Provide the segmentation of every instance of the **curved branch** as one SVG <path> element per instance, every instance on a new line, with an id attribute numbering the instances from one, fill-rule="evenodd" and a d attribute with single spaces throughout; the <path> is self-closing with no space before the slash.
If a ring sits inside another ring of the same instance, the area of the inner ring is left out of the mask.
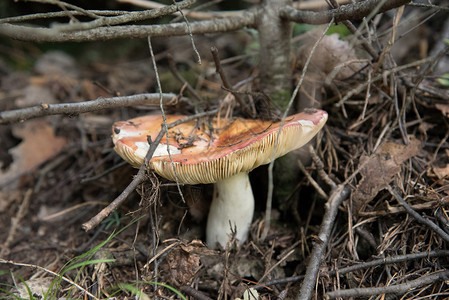
<path id="1" fill-rule="evenodd" d="M 204 20 L 207 19 L 230 17 L 241 15 L 241 11 L 200 11 L 184 9 L 183 12 L 186 15 L 191 18 Z M 161 7 L 165 5 L 154 1 L 144 0 L 117 0 L 117 2 L 130 4 L 138 6 L 147 9 L 153 9 Z M 178 11 L 173 15 L 181 15 Z"/>
<path id="2" fill-rule="evenodd" d="M 44 19 L 57 18 L 73 16 L 85 16 L 85 13 L 80 12 L 75 10 L 68 10 L 64 11 L 51 12 L 41 13 L 37 13 L 31 14 L 12 17 L 8 17 L 0 19 L 0 24 L 5 23 L 9 23 L 22 22 L 26 21 Z M 99 16 L 116 16 L 123 15 L 129 13 L 129 11 L 115 10 L 87 10 L 87 12 L 95 14 Z"/>
<path id="3" fill-rule="evenodd" d="M 7 24 L 0 24 L 0 35 L 21 40 L 37 42 L 79 42 L 105 40 L 124 38 L 146 38 L 149 36 L 178 36 L 190 34 L 188 28 L 184 22 L 180 23 L 157 25 L 130 25 L 105 27 L 73 32 L 62 32 L 54 28 L 46 28 Z M 190 23 L 192 34 L 197 34 L 214 33 L 232 31 L 246 27 L 251 27 L 255 26 L 255 13 L 252 11 L 241 13 L 241 16 L 226 18 L 194 22 Z"/>
<path id="4" fill-rule="evenodd" d="M 140 21 L 169 15 L 176 12 L 180 9 L 186 8 L 192 5 L 197 0 L 185 0 L 178 3 L 169 6 L 165 6 L 155 9 L 150 10 L 138 11 L 129 12 L 123 15 L 116 16 L 110 17 L 102 17 L 93 21 L 80 23 L 68 24 L 59 25 L 54 28 L 60 31 L 65 31 L 86 30 L 100 27 L 105 26 L 110 26 L 122 24 L 130 22 Z"/>
<path id="5" fill-rule="evenodd" d="M 127 198 L 130 194 L 138 185 L 144 181 L 148 163 L 151 159 L 156 149 L 167 130 L 175 127 L 183 123 L 202 117 L 214 115 L 218 113 L 218 109 L 216 109 L 211 111 L 199 113 L 195 115 L 185 117 L 169 124 L 161 124 L 161 129 L 159 133 L 152 143 L 150 141 L 150 147 L 147 153 L 143 162 L 140 167 L 138 172 L 134 178 L 121 194 L 112 201 L 108 206 L 103 209 L 95 216 L 88 221 L 83 224 L 82 227 L 86 232 L 92 229 L 102 222 L 107 216 L 118 208 Z"/>
<path id="6" fill-rule="evenodd" d="M 444 280 L 448 280 L 449 274 L 449 270 L 443 270 L 445 271 L 436 272 L 428 275 L 422 276 L 414 280 L 410 280 L 400 284 L 381 287 L 362 288 L 358 288 L 343 290 L 338 290 L 326 293 L 326 298 L 329 299 L 340 297 L 345 298 L 349 298 L 354 297 L 356 298 L 372 296 L 382 294 L 394 294 L 398 296 L 405 294 L 409 291 L 415 288 L 430 284 L 433 284 Z"/>
<path id="7" fill-rule="evenodd" d="M 160 99 L 160 93 L 153 93 L 151 94 L 141 94 L 129 96 L 106 98 L 99 98 L 95 100 L 75 103 L 47 104 L 43 104 L 22 109 L 12 110 L 0 112 L 0 125 L 23 121 L 28 119 L 50 115 L 63 114 L 75 115 L 76 114 L 95 111 L 112 108 L 139 105 L 159 105 Z M 177 95 L 169 93 L 163 94 L 163 104 L 170 104 L 175 102 Z"/>
<path id="8" fill-rule="evenodd" d="M 280 17 L 299 23 L 315 24 L 316 25 L 328 23 L 333 17 L 337 23 L 338 22 L 346 20 L 354 20 L 361 19 L 369 15 L 381 2 L 381 0 L 365 0 L 367 1 L 358 2 L 354 4 L 341 5 L 339 8 L 333 9 L 326 11 L 314 12 L 316 11 L 306 11 L 296 10 L 291 7 L 286 7 L 280 10 Z M 381 13 L 386 11 L 406 4 L 410 2 L 410 0 L 388 0 L 379 8 L 378 13 Z"/>

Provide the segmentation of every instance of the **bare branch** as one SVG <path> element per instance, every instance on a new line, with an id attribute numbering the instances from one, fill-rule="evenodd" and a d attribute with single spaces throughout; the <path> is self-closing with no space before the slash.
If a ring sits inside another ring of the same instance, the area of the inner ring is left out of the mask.
<path id="1" fill-rule="evenodd" d="M 85 13 L 73 10 L 66 11 L 51 12 L 43 13 L 38 13 L 19 16 L 11 17 L 4 18 L 0 19 L 0 24 L 4 23 L 21 22 L 40 19 L 58 18 L 63 17 L 76 16 L 85 15 Z M 87 12 L 92 13 L 99 16 L 117 16 L 129 13 L 129 11 L 113 10 L 87 10 Z"/>
<path id="2" fill-rule="evenodd" d="M 96 19 L 100 17 L 94 13 L 88 11 L 78 6 L 59 0 L 27 0 L 30 2 L 35 2 L 43 4 L 47 4 L 54 5 L 59 7 L 65 11 L 69 9 L 71 9 L 79 12 L 85 15 L 94 19 Z"/>
<path id="3" fill-rule="evenodd" d="M 341 276 L 353 272 L 373 267 L 377 267 L 391 264 L 395 264 L 403 262 L 408 262 L 414 260 L 423 259 L 427 259 L 439 257 L 445 257 L 449 256 L 449 250 L 437 250 L 433 251 L 424 252 L 393 256 L 377 259 L 371 261 L 358 263 L 350 266 L 329 271 L 330 272 L 323 272 L 319 274 L 320 277 L 333 276 Z M 259 285 L 253 287 L 257 290 L 260 290 L 267 286 L 296 282 L 301 280 L 306 276 L 302 275 L 285 278 L 280 278 L 267 281 L 259 283 Z"/>
<path id="4" fill-rule="evenodd" d="M 353 96 L 361 92 L 370 84 L 377 81 L 382 80 L 385 76 L 411 68 L 423 65 L 423 64 L 430 63 L 441 58 L 445 53 L 449 53 L 449 46 L 447 46 L 437 54 L 433 56 L 427 57 L 423 59 L 406 64 L 401 66 L 395 67 L 389 70 L 384 71 L 382 74 L 378 75 L 373 78 L 368 82 L 361 83 L 356 87 L 348 92 L 341 100 L 335 104 L 338 107 L 342 106 L 345 102 Z"/>
<path id="5" fill-rule="evenodd" d="M 49 115 L 63 114 L 74 115 L 81 113 L 83 113 L 119 107 L 123 107 L 137 105 L 159 105 L 160 95 L 159 93 L 154 93 L 150 94 L 141 94 L 129 96 L 106 98 L 99 98 L 95 100 L 75 103 L 47 104 L 43 104 L 27 108 L 0 112 L 0 125 L 3 125 Z M 163 104 L 175 104 L 177 95 L 169 93 L 163 94 Z"/>
<path id="6" fill-rule="evenodd" d="M 358 2 L 351 4 L 342 5 L 338 8 L 320 12 L 296 10 L 291 7 L 286 7 L 280 10 L 280 17 L 299 23 L 316 24 L 324 24 L 329 22 L 333 17 L 337 23 L 346 20 L 352 20 L 361 19 L 369 15 L 377 6 L 380 2 L 380 0 L 365 0 L 367 1 Z M 381 13 L 386 11 L 406 4 L 410 2 L 410 0 L 388 0 L 379 8 L 378 13 Z"/>
<path id="7" fill-rule="evenodd" d="M 116 199 L 87 222 L 82 225 L 82 228 L 87 231 L 91 230 L 103 221 L 107 216 L 118 208 L 127 198 L 136 187 L 145 180 L 145 173 L 147 169 L 147 164 L 151 159 L 165 132 L 163 124 L 159 133 L 152 143 L 151 142 L 150 147 L 140 168 L 137 174 L 131 182 Z M 217 109 L 210 111 L 201 113 L 183 118 L 171 123 L 166 125 L 167 130 L 186 122 L 190 121 L 194 119 L 212 115 L 216 114 L 218 111 Z M 161 94 L 157 94 L 158 96 Z"/>
<path id="8" fill-rule="evenodd" d="M 253 118 L 255 117 L 251 111 L 243 100 L 238 94 L 233 91 L 231 86 L 229 82 L 221 65 L 219 57 L 218 50 L 216 47 L 211 47 L 211 51 L 214 61 L 216 67 L 216 71 L 219 75 L 222 81 L 224 87 L 232 93 L 237 101 L 238 101 L 241 107 L 241 108 L 246 115 Z"/>
<path id="9" fill-rule="evenodd" d="M 150 19 L 157 18 L 162 16 L 166 16 L 178 11 L 178 9 L 182 9 L 188 7 L 193 4 L 197 0 L 184 0 L 184 1 L 168 6 L 164 6 L 160 8 L 150 10 L 129 12 L 129 13 L 123 15 L 111 17 L 103 17 L 89 22 L 69 24 L 59 25 L 54 28 L 60 31 L 67 31 L 84 30 L 96 28 L 106 26 L 110 26 L 122 24 L 130 22 L 140 21 Z"/>
<path id="10" fill-rule="evenodd" d="M 440 227 L 436 224 L 430 220 L 422 216 L 410 207 L 406 201 L 401 197 L 397 191 L 392 188 L 388 183 L 386 187 L 388 190 L 395 198 L 405 209 L 409 215 L 410 215 L 414 218 L 419 222 L 429 227 L 430 228 L 443 239 L 447 242 L 449 242 L 449 235 Z"/>
<path id="11" fill-rule="evenodd" d="M 202 11 L 186 10 L 182 10 L 188 17 L 196 19 L 203 19 L 201 20 L 217 18 L 230 17 L 239 16 L 241 13 L 241 11 Z M 138 6 L 149 9 L 159 8 L 163 6 L 163 4 L 154 1 L 142 0 L 116 0 L 119 2 L 132 4 Z M 175 15 L 182 15 L 178 11 Z M 198 7 L 194 8 L 198 10 Z"/>
<path id="12" fill-rule="evenodd" d="M 201 292 L 189 286 L 183 286 L 179 289 L 190 296 L 194 299 L 203 300 L 211 300 L 213 299 L 205 295 Z"/>
<path id="13" fill-rule="evenodd" d="M 347 299 L 347 298 L 372 296 L 380 294 L 392 294 L 401 295 L 406 293 L 412 289 L 426 285 L 435 283 L 442 280 L 447 280 L 449 275 L 449 270 L 444 270 L 446 271 L 436 272 L 429 275 L 419 277 L 418 279 L 413 280 L 400 284 L 381 287 L 365 288 L 358 288 L 343 290 L 339 290 L 327 293 L 326 298 L 328 299 L 340 297 Z"/>
<path id="14" fill-rule="evenodd" d="M 339 185 L 332 193 L 325 206 L 325 212 L 318 237 L 319 241 L 315 242 L 307 268 L 306 275 L 301 287 L 300 293 L 297 298 L 299 300 L 306 300 L 311 299 L 312 293 L 315 287 L 317 277 L 323 256 L 329 240 L 330 235 L 338 210 L 338 208 L 342 201 L 349 196 L 350 191 L 350 187 L 346 185 Z"/>
<path id="15" fill-rule="evenodd" d="M 54 28 L 45 28 L 8 24 L 0 24 L 0 35 L 21 40 L 37 42 L 80 42 L 106 40 L 124 38 L 143 38 L 159 36 L 180 36 L 190 34 L 185 22 L 180 23 L 157 25 L 129 25 L 105 27 L 73 32 L 62 32 Z M 237 30 L 246 27 L 251 27 L 255 26 L 255 11 L 247 11 L 236 17 L 194 22 L 190 23 L 192 34 L 218 33 Z"/>
<path id="16" fill-rule="evenodd" d="M 283 113 L 281 120 L 281 125 L 278 133 L 276 137 L 275 145 L 276 148 L 278 144 L 278 139 L 280 135 L 280 130 L 282 127 L 289 111 L 292 106 L 295 99 L 302 85 L 303 81 L 305 77 L 311 60 L 314 53 L 320 42 L 334 21 L 331 20 L 328 25 L 323 31 L 320 37 L 317 39 L 312 48 L 304 66 L 299 80 Z M 262 234 L 262 239 L 266 238 L 268 231 L 270 223 L 273 191 L 274 187 L 273 182 L 273 175 L 274 159 L 272 159 L 268 167 L 268 187 L 266 204 L 265 219 L 265 226 L 264 230 Z"/>

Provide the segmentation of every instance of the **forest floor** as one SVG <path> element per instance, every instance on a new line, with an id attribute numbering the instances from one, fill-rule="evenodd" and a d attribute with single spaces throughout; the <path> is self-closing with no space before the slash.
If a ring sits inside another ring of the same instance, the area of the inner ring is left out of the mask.
<path id="1" fill-rule="evenodd" d="M 243 246 L 211 251 L 203 241 L 208 206 L 213 190 L 212 185 L 182 186 L 185 204 L 180 196 L 176 185 L 148 171 L 147 178 L 118 210 L 88 233 L 81 226 L 124 191 L 137 172 L 114 152 L 111 137 L 112 123 L 141 115 L 161 113 L 158 105 L 116 108 L 80 114 L 47 116 L 0 126 L 0 294 L 14 293 L 27 300 L 51 287 L 47 298 L 106 298 L 126 299 L 137 293 L 141 299 L 174 297 L 178 293 L 198 299 L 243 299 L 244 292 L 253 287 L 262 299 L 293 299 L 298 293 L 313 250 L 320 241 L 319 233 L 328 198 L 337 192 L 331 183 L 346 186 L 350 192 L 346 198 L 343 194 L 320 268 L 315 291 L 317 300 L 327 297 L 386 299 L 441 299 L 448 296 L 449 244 L 449 81 L 440 76 L 449 72 L 447 12 L 440 12 L 427 19 L 428 9 L 408 7 L 395 33 L 397 38 L 391 49 L 386 46 L 392 34 L 393 14 L 386 13 L 371 23 L 373 44 L 383 49 L 383 65 L 371 64 L 360 43 L 348 36 L 327 35 L 313 56 L 292 111 L 300 111 L 306 106 L 320 107 L 329 113 L 328 122 L 313 143 L 314 153 L 310 155 L 308 147 L 282 158 L 274 166 L 274 197 L 271 226 L 266 238 L 262 239 L 267 188 L 267 166 L 262 166 L 250 174 L 256 201 L 256 210 L 248 239 Z M 156 91 L 156 79 L 146 41 L 126 46 L 127 50 L 113 59 L 111 53 L 102 58 L 102 52 L 121 44 L 80 46 L 68 54 L 60 50 L 45 51 L 31 44 L 9 40 L 0 51 L 0 112 L 43 104 L 74 103 L 105 97 L 126 96 Z M 203 62 L 198 66 L 189 38 L 153 39 L 163 92 L 180 93 L 189 98 L 166 106 L 166 114 L 190 114 L 219 107 L 224 98 L 234 103 L 234 116 L 242 115 L 232 94 L 224 90 L 209 49 L 216 45 L 227 78 L 235 89 L 252 92 L 257 85 L 257 38 L 249 30 L 228 34 L 193 37 Z M 293 46 L 292 85 L 297 85 L 306 59 L 324 27 L 298 27 Z M 329 85 L 324 80 L 340 62 L 345 63 Z M 267 99 L 257 94 L 245 93 L 244 98 L 257 104 Z M 189 83 L 203 101 L 196 99 L 177 76 Z M 94 58 L 80 64 L 80 51 L 89 52 Z M 305 167 L 297 165 L 300 157 Z"/>

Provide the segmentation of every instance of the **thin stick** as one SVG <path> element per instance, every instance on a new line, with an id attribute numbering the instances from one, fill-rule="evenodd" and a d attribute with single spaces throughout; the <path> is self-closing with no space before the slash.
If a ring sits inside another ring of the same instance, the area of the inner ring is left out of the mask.
<path id="1" fill-rule="evenodd" d="M 227 78 L 221 65 L 219 57 L 218 50 L 216 47 L 211 47 L 211 51 L 214 61 L 216 67 L 216 71 L 219 75 L 222 81 L 224 88 L 232 93 L 237 101 L 240 105 L 243 111 L 247 116 L 254 117 L 251 111 L 247 106 L 245 102 L 243 101 L 238 93 L 234 92 L 233 93 L 232 87 L 227 79 Z"/>
<path id="2" fill-rule="evenodd" d="M 40 105 L 21 109 L 0 112 L 0 125 L 11 124 L 9 123 L 20 122 L 29 119 L 51 115 L 64 114 L 73 116 L 82 113 L 97 111 L 105 109 L 138 105 L 158 105 L 160 100 L 160 93 L 147 93 L 145 94 L 139 94 L 130 96 L 126 96 L 106 98 L 100 97 L 95 100 L 73 103 L 47 104 L 44 103 Z M 170 93 L 165 93 L 162 97 L 165 105 L 175 104 L 177 95 Z"/>
<path id="3" fill-rule="evenodd" d="M 399 295 L 404 294 L 413 289 L 422 286 L 435 283 L 442 280 L 447 280 L 449 275 L 449 269 L 444 271 L 438 272 L 425 276 L 421 276 L 417 279 L 400 284 L 380 287 L 364 288 L 358 288 L 342 290 L 333 291 L 326 294 L 326 298 L 328 299 L 340 297 L 347 299 L 353 297 L 361 297 L 372 296 L 382 294 L 394 294 Z"/>
<path id="4" fill-rule="evenodd" d="M 157 253 L 158 235 L 158 228 L 157 228 L 155 220 L 157 219 L 157 204 L 156 206 L 157 201 L 156 200 L 153 206 L 153 210 L 152 211 L 150 207 L 149 215 L 150 225 L 151 229 L 152 243 L 152 253 L 153 257 L 156 257 Z M 158 275 L 159 265 L 157 258 L 153 262 L 153 277 L 155 282 L 153 286 L 153 292 L 157 292 L 158 288 L 159 288 L 157 283 L 158 279 Z"/>
<path id="5" fill-rule="evenodd" d="M 162 89 L 160 80 L 157 66 L 154 54 L 152 47 L 151 38 L 149 35 L 148 38 L 147 38 L 152 62 L 155 73 L 156 80 L 159 91 L 160 97 L 160 103 L 159 108 L 160 106 L 161 113 L 163 120 L 163 129 L 165 130 L 167 151 L 173 170 L 178 191 L 181 197 L 184 204 L 185 200 L 182 192 L 180 187 L 178 178 L 175 164 L 173 162 L 170 149 L 169 137 L 165 112 L 163 104 Z"/>
<path id="6" fill-rule="evenodd" d="M 15 266 L 27 267 L 41 270 L 45 272 L 53 275 L 63 280 L 79 289 L 82 293 L 84 293 L 88 295 L 93 299 L 100 300 L 97 297 L 79 285 L 75 282 L 57 273 L 40 266 L 31 264 L 23 263 L 19 263 L 9 260 L 7 260 L 0 258 L 0 264 L 11 264 Z"/>
<path id="7" fill-rule="evenodd" d="M 169 64 L 169 68 L 172 73 L 176 79 L 186 86 L 187 90 L 191 93 L 193 97 L 195 97 L 198 101 L 203 102 L 203 100 L 196 90 L 192 87 L 189 83 L 178 71 L 176 67 L 176 65 L 172 55 L 168 54 L 167 57 Z"/>
<path id="8" fill-rule="evenodd" d="M 87 30 L 102 27 L 107 27 L 126 23 L 146 20 L 168 15 L 180 10 L 180 9 L 188 7 L 193 4 L 196 0 L 185 0 L 180 2 L 173 5 L 166 6 L 156 9 L 140 11 L 133 11 L 119 16 L 103 17 L 99 18 L 98 15 L 95 20 L 87 22 L 77 23 L 71 23 L 55 26 L 56 29 L 61 32 L 68 31 L 66 32 L 71 32 L 79 30 Z"/>
<path id="9" fill-rule="evenodd" d="M 318 12 L 312 11 L 297 10 L 291 7 L 287 6 L 281 9 L 279 13 L 280 17 L 298 23 L 314 24 L 316 25 L 328 23 L 332 19 L 336 22 L 340 22 L 344 20 L 350 20 L 361 19 L 371 14 L 377 9 L 377 13 L 381 13 L 394 8 L 407 4 L 411 0 L 388 0 L 390 1 L 381 0 L 385 2 L 378 8 L 379 0 L 367 0 L 365 1 L 342 5 L 338 8 Z"/>
<path id="10" fill-rule="evenodd" d="M 86 15 L 85 13 L 73 10 L 68 10 L 64 11 L 52 12 L 42 13 L 38 13 L 19 16 L 13 17 L 9 17 L 0 19 L 0 24 L 5 23 L 22 22 L 31 20 L 42 19 L 54 18 L 65 17 L 72 15 L 73 16 Z M 86 10 L 87 12 L 92 13 L 99 16 L 115 16 L 124 14 L 129 13 L 129 11 L 113 10 Z"/>
<path id="11" fill-rule="evenodd" d="M 296 161 L 297 162 L 300 169 L 307 178 L 311 184 L 322 198 L 323 197 L 324 199 L 328 199 L 328 195 L 326 193 L 313 178 L 306 169 L 300 159 Z"/>
<path id="12" fill-rule="evenodd" d="M 189 286 L 183 286 L 179 289 L 183 292 L 187 294 L 195 299 L 202 300 L 211 300 L 213 299 L 205 295 L 201 292 Z"/>
<path id="13" fill-rule="evenodd" d="M 192 32 L 190 24 L 183 12 L 181 8 L 182 7 L 179 7 L 177 2 L 174 0 L 173 1 L 174 5 L 176 5 L 178 11 L 182 16 L 185 22 L 187 27 L 188 27 L 188 31 L 192 46 L 192 47 L 194 51 L 197 56 L 197 63 L 201 65 L 201 58 L 199 53 L 197 49 L 194 41 Z"/>
<path id="14" fill-rule="evenodd" d="M 324 164 L 318 156 L 313 146 L 309 144 L 308 150 L 312 157 L 312 159 L 316 166 L 317 167 L 318 173 L 320 176 L 324 181 L 324 182 L 330 186 L 332 190 L 336 188 L 337 186 L 336 184 L 329 176 L 324 170 Z"/>
<path id="15" fill-rule="evenodd" d="M 278 133 L 277 132 L 273 154 L 271 161 L 268 167 L 268 187 L 266 204 L 265 219 L 265 225 L 262 234 L 261 239 L 264 240 L 268 233 L 270 225 L 271 219 L 272 199 L 274 186 L 273 183 L 273 177 L 274 157 L 278 143 L 279 138 L 284 122 L 291 107 L 297 95 L 305 77 L 309 65 L 312 57 L 318 45 L 330 27 L 333 23 L 333 18 L 324 30 L 311 49 L 303 68 L 299 81 L 295 88 L 287 106 L 282 117 Z"/>
<path id="16" fill-rule="evenodd" d="M 9 230 L 8 235 L 2 246 L 1 245 L 0 257 L 4 257 L 7 252 L 8 254 L 8 249 L 14 239 L 15 236 L 21 220 L 22 220 L 28 210 L 32 193 L 32 189 L 28 189 L 25 194 L 22 202 L 16 215 L 16 216 L 11 218 L 11 226 Z"/>
<path id="17" fill-rule="evenodd" d="M 352 272 L 372 267 L 374 267 L 414 260 L 427 258 L 428 259 L 438 257 L 442 257 L 449 256 L 449 250 L 434 250 L 434 251 L 400 255 L 382 258 L 367 262 L 360 263 L 350 266 L 342 268 L 337 270 L 333 270 L 327 273 L 320 273 L 318 277 L 333 276 L 337 275 L 340 276 Z M 301 275 L 299 276 L 292 276 L 292 277 L 276 279 L 260 283 L 254 287 L 257 290 L 263 289 L 266 286 L 296 282 L 303 279 L 306 276 Z"/>
<path id="18" fill-rule="evenodd" d="M 108 215 L 117 209 L 127 198 L 131 193 L 139 184 L 145 180 L 145 173 L 147 169 L 147 163 L 149 162 L 153 155 L 164 134 L 164 130 L 161 129 L 155 140 L 150 144 L 150 147 L 142 164 L 140 167 L 138 172 L 134 178 L 131 182 L 116 199 L 87 222 L 82 225 L 82 227 L 86 232 L 92 229 L 105 219 Z M 182 123 L 190 121 L 194 119 L 212 115 L 216 114 L 218 111 L 217 109 L 211 111 L 200 113 L 180 119 L 174 122 L 166 125 L 168 130 Z"/>
<path id="19" fill-rule="evenodd" d="M 385 185 L 388 190 L 405 209 L 407 212 L 409 214 L 419 222 L 429 227 L 433 230 L 443 239 L 447 242 L 449 242 L 449 236 L 446 232 L 433 222 L 430 220 L 421 216 L 414 210 L 408 204 L 399 194 L 398 192 L 393 189 L 390 185 Z"/>
<path id="20" fill-rule="evenodd" d="M 63 9 L 71 9 L 79 12 L 85 15 L 94 19 L 100 18 L 99 17 L 99 16 L 80 7 L 69 3 L 58 0 L 27 0 L 30 2 L 42 3 L 46 4 L 55 5 L 60 7 Z"/>
<path id="21" fill-rule="evenodd" d="M 373 78 L 370 82 L 366 82 L 362 83 L 355 88 L 349 91 L 339 102 L 335 104 L 336 107 L 340 107 L 349 99 L 353 96 L 361 92 L 369 85 L 377 81 L 382 80 L 386 76 L 410 68 L 415 67 L 431 62 L 435 60 L 437 56 L 443 55 L 447 52 L 449 52 L 449 46 L 446 46 L 441 52 L 436 55 L 432 56 L 416 61 L 401 66 L 395 67 L 389 70 L 385 70 L 382 74 L 380 74 Z"/>

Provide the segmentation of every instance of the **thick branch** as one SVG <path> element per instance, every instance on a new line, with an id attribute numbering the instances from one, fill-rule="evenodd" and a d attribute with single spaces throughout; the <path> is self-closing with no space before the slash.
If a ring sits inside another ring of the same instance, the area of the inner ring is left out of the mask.
<path id="1" fill-rule="evenodd" d="M 149 36 L 180 36 L 189 34 L 189 30 L 185 22 L 180 23 L 159 25 L 131 25 L 104 27 L 74 32 L 62 32 L 53 28 L 43 28 L 9 24 L 0 24 L 0 35 L 21 40 L 37 42 L 77 42 L 106 40 L 124 38 L 146 38 Z M 241 16 L 236 17 L 194 22 L 190 23 L 192 34 L 199 34 L 225 32 L 237 30 L 247 26 L 252 27 L 255 25 L 255 13 L 251 11 L 243 13 Z"/>
<path id="2" fill-rule="evenodd" d="M 27 108 L 0 112 L 0 124 L 7 124 L 22 121 L 33 118 L 50 115 L 63 114 L 75 115 L 76 114 L 89 112 L 112 108 L 139 105 L 159 105 L 160 99 L 160 93 L 154 93 L 152 94 L 140 94 L 131 96 L 127 96 L 107 98 L 99 98 L 95 100 L 75 103 L 48 104 L 44 104 Z M 174 94 L 166 93 L 162 95 L 164 104 L 174 103 L 177 96 Z"/>
<path id="3" fill-rule="evenodd" d="M 324 24 L 329 22 L 333 17 L 337 23 L 346 20 L 354 20 L 361 19 L 369 15 L 379 4 L 382 0 L 365 0 L 367 1 L 357 2 L 353 4 L 342 5 L 338 8 L 320 12 L 296 10 L 291 7 L 286 7 L 280 10 L 280 17 L 299 23 L 316 24 Z M 406 4 L 410 2 L 410 0 L 388 0 L 379 8 L 378 12 L 381 13 L 386 11 Z"/>

